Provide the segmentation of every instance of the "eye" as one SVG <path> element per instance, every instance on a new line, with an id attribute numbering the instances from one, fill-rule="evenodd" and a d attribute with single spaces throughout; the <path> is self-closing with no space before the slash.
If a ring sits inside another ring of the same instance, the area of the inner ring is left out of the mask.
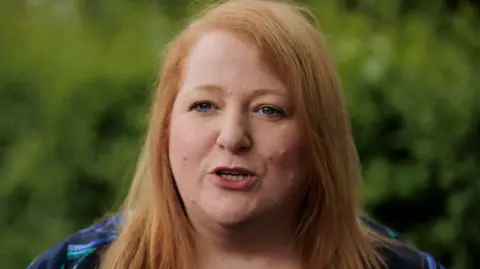
<path id="1" fill-rule="evenodd" d="M 271 106 L 263 106 L 258 109 L 258 112 L 262 113 L 269 117 L 284 117 L 285 115 L 284 111 L 282 109 Z"/>
<path id="2" fill-rule="evenodd" d="M 213 104 L 209 102 L 203 101 L 201 102 L 197 102 L 193 104 L 190 108 L 190 110 L 195 110 L 199 112 L 204 112 L 202 113 L 209 112 L 212 108 L 213 110 Z"/>

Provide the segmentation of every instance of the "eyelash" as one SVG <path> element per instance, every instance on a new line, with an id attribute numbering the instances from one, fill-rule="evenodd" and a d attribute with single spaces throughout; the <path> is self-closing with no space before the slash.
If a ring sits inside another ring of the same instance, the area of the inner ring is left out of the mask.
<path id="1" fill-rule="evenodd" d="M 201 105 L 207 105 L 211 106 L 207 109 L 211 109 L 214 105 L 210 102 L 206 101 L 199 101 L 201 102 L 197 102 L 193 104 L 190 108 L 190 110 L 195 110 L 199 112 L 205 112 L 207 111 L 202 111 L 200 108 Z"/>
<path id="2" fill-rule="evenodd" d="M 263 114 L 264 114 L 269 117 L 283 117 L 285 116 L 285 112 L 281 109 L 273 106 L 268 106 L 264 105 L 266 106 L 261 106 L 255 111 L 262 111 L 263 109 Z M 265 111 L 264 109 L 266 109 L 270 110 L 271 114 Z"/>
<path id="3" fill-rule="evenodd" d="M 285 112 L 281 109 L 273 106 L 263 105 L 254 110 L 256 111 L 254 112 L 261 112 L 268 117 L 274 118 L 285 117 Z M 216 106 L 210 102 L 206 101 L 201 101 L 194 103 L 190 108 L 190 110 L 194 110 L 201 113 L 206 113 L 210 110 Z M 205 105 L 210 106 L 207 108 L 200 108 L 200 106 L 202 106 Z M 267 111 L 264 110 L 267 109 Z"/>

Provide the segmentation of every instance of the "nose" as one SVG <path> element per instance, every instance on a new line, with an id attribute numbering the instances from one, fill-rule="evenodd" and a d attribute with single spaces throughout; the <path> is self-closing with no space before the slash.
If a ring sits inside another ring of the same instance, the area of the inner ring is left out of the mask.
<path id="1" fill-rule="evenodd" d="M 217 139 L 217 144 L 222 148 L 232 152 L 236 153 L 250 149 L 252 145 L 252 140 L 249 133 L 248 120 L 246 116 L 239 112 L 230 111 L 229 113 L 225 113 L 221 122 L 220 130 Z"/>

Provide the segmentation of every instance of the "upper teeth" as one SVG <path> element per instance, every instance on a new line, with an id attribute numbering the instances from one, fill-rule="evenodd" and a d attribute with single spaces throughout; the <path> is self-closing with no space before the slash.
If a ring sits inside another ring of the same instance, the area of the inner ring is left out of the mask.
<path id="1" fill-rule="evenodd" d="M 242 180 L 247 178 L 248 176 L 248 174 L 243 172 L 233 171 L 220 171 L 218 174 L 222 177 L 227 179 L 234 180 Z"/>
<path id="2" fill-rule="evenodd" d="M 232 175 L 247 175 L 247 173 L 238 171 L 219 171 L 219 174 Z"/>
<path id="3" fill-rule="evenodd" d="M 233 180 L 242 180 L 247 179 L 248 176 L 246 175 L 238 175 L 224 174 L 220 174 L 220 176 L 226 179 Z"/>

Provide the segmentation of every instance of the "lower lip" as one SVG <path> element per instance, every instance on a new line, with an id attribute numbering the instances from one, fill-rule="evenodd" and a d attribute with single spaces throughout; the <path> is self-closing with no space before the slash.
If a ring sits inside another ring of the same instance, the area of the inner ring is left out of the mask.
<path id="1" fill-rule="evenodd" d="M 251 176 L 246 177 L 245 179 L 239 180 L 233 180 L 227 179 L 217 175 L 214 175 L 215 179 L 214 180 L 216 186 L 224 189 L 235 190 L 246 190 L 250 188 L 253 184 L 255 179 Z"/>

